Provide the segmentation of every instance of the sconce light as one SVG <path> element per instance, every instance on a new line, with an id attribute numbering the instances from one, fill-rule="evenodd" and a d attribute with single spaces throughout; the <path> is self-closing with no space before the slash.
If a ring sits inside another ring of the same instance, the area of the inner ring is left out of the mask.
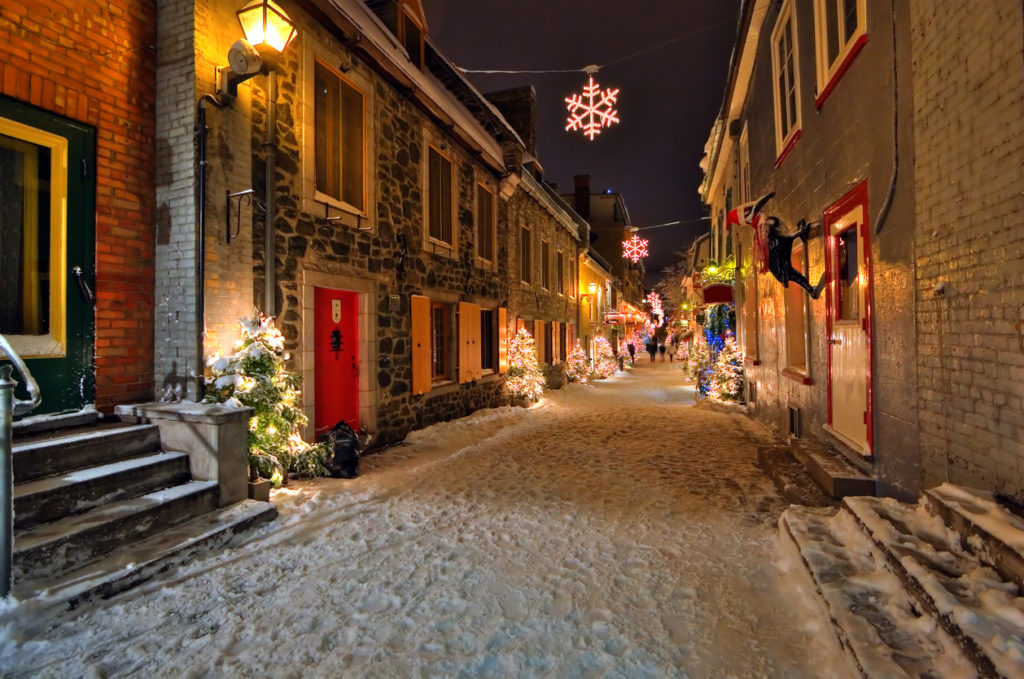
<path id="1" fill-rule="evenodd" d="M 228 54 L 229 68 L 218 68 L 218 93 L 236 97 L 238 84 L 260 73 L 266 74 L 280 63 L 281 54 L 296 36 L 296 28 L 287 13 L 271 0 L 253 0 L 236 12 L 246 38 L 236 41 L 230 48 Z"/>
<path id="2" fill-rule="evenodd" d="M 591 281 L 588 285 L 588 293 L 592 295 L 597 293 L 597 285 L 595 282 Z"/>

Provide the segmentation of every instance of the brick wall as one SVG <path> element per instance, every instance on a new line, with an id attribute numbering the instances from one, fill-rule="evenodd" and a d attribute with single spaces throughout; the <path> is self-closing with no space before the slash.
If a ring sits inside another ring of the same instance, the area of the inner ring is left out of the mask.
<path id="1" fill-rule="evenodd" d="M 1024 207 L 1024 18 L 1019 0 L 992 0 L 981 3 L 963 3 L 952 0 L 914 0 L 910 3 L 913 59 L 915 162 L 918 197 L 916 213 L 918 358 L 920 427 L 926 486 L 947 480 L 1017 495 L 1024 493 L 1024 358 L 1024 228 L 1020 225 Z M 934 294 L 939 284 L 945 284 L 945 294 Z"/>
<path id="2" fill-rule="evenodd" d="M 151 0 L 122 0 L 69 2 L 58 0 L 35 0 L 30 3 L 5 3 L 0 13 L 0 93 L 95 127 L 97 136 L 96 255 L 96 405 L 102 410 L 110 410 L 115 404 L 149 398 L 152 392 L 153 302 L 154 63 L 156 3 Z"/>

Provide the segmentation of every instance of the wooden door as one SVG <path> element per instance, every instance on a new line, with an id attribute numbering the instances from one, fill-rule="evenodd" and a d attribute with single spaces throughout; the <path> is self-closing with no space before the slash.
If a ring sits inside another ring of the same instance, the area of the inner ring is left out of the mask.
<path id="1" fill-rule="evenodd" d="M 358 293 L 317 287 L 314 292 L 315 434 L 319 436 L 343 419 L 355 431 L 359 431 L 359 402 Z"/>
<path id="2" fill-rule="evenodd" d="M 832 432 L 845 443 L 866 456 L 872 456 L 873 423 L 871 377 L 871 275 L 866 183 L 863 183 L 825 212 L 827 298 L 828 422 Z"/>

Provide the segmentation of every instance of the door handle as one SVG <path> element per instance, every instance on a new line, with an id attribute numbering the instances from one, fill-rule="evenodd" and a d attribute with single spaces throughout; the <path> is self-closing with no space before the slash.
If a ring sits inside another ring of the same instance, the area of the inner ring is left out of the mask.
<path id="1" fill-rule="evenodd" d="M 81 266 L 74 266 L 71 271 L 75 277 L 80 293 L 85 301 L 91 305 L 95 304 L 95 298 L 94 294 L 83 277 L 83 272 Z"/>
<path id="2" fill-rule="evenodd" d="M 842 339 L 840 338 L 830 338 L 827 340 L 828 344 L 834 345 L 838 345 L 842 344 Z"/>

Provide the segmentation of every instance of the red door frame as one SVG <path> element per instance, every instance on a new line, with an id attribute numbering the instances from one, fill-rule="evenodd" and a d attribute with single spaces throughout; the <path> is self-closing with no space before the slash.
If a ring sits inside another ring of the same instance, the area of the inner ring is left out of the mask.
<path id="1" fill-rule="evenodd" d="M 859 226 L 867 278 L 863 329 L 866 335 L 867 355 L 866 396 L 866 439 L 872 457 L 874 453 L 874 441 L 873 374 L 874 370 L 873 343 L 873 283 L 870 220 L 868 209 L 868 183 L 866 179 L 825 210 L 823 218 L 823 236 L 825 240 L 825 253 L 826 279 L 829 283 L 826 296 L 826 340 L 831 339 L 834 327 L 834 313 L 837 306 L 837 286 L 832 285 L 838 264 L 836 260 L 837 250 L 834 237 L 831 233 L 831 226 L 842 216 L 858 205 L 863 206 L 863 219 Z M 832 352 L 826 342 L 827 378 L 827 422 L 831 428 L 833 422 L 832 389 Z"/>

